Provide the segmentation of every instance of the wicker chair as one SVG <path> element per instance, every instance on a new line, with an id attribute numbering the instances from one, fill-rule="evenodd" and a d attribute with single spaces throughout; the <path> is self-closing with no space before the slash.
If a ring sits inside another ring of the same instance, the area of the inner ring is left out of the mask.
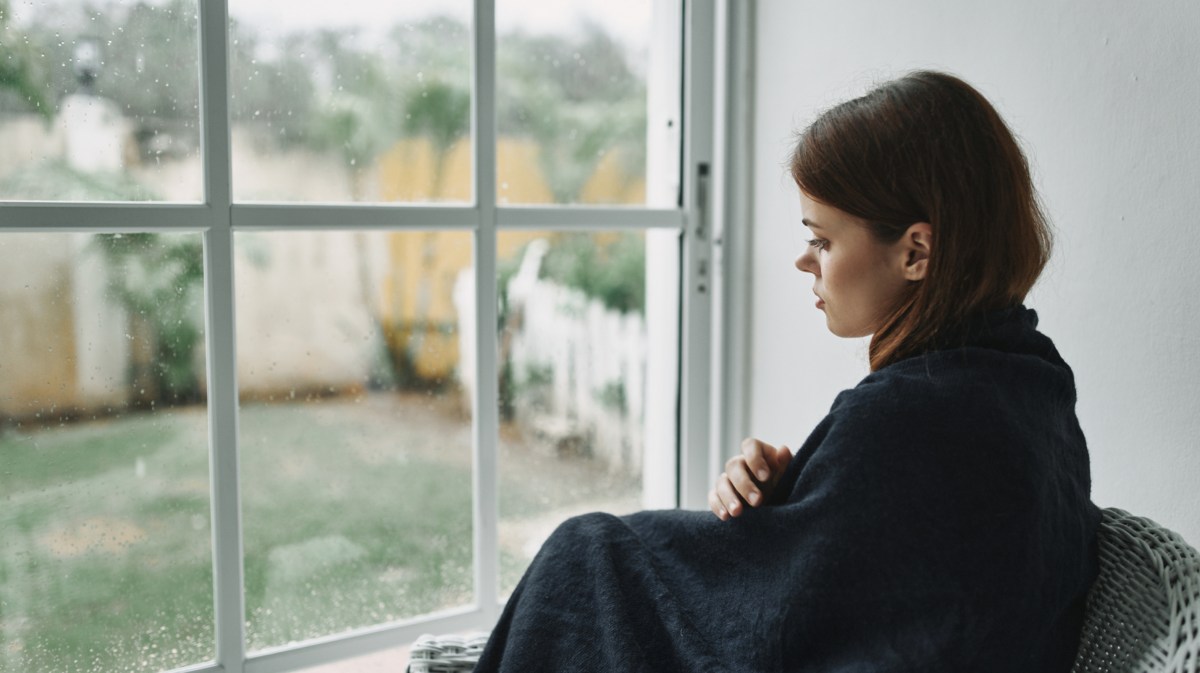
<path id="1" fill-rule="evenodd" d="M 465 635 L 448 635 L 436 636 L 427 634 L 420 636 L 410 649 L 410 663 L 405 673 L 469 673 L 474 670 L 489 636 L 483 633 L 472 633 Z"/>
<path id="2" fill-rule="evenodd" d="M 1099 535 L 1099 575 L 1089 594 L 1079 653 L 1072 673 L 1200 673 L 1200 555 L 1177 534 L 1147 519 L 1134 516 L 1120 509 L 1104 509 Z"/>

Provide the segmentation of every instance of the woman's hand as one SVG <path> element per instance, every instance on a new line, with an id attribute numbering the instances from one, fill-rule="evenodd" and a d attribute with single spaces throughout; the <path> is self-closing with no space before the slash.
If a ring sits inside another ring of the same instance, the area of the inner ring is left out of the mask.
<path id="1" fill-rule="evenodd" d="M 725 472 L 720 475 L 714 488 L 709 494 L 708 499 L 712 511 L 723 521 L 743 514 L 745 504 L 755 508 L 766 501 L 792 458 L 792 451 L 786 446 L 774 447 L 754 438 L 746 438 L 741 445 L 741 455 L 733 457 L 726 463 Z"/>

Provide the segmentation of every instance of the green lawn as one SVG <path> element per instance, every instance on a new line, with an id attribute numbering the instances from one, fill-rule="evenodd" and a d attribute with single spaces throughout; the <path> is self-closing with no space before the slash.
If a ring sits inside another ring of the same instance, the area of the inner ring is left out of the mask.
<path id="1" fill-rule="evenodd" d="M 213 657 L 205 420 L 201 412 L 180 411 L 77 424 L 27 433 L 9 433 L 0 439 L 0 480 L 4 501 L 0 516 L 0 622 L 0 670 L 13 672 L 154 670 Z"/>
<path id="2" fill-rule="evenodd" d="M 56 671 L 156 671 L 212 659 L 212 589 L 206 416 L 202 408 L 179 409 L 0 435 L 0 672 L 33 673 Z M 422 396 L 375 395 L 363 398 L 245 406 L 240 415 L 248 647 L 258 649 L 469 603 L 472 597 L 470 423 L 436 400 Z M 506 525 L 549 518 L 579 503 L 612 502 L 617 509 L 631 509 L 639 485 L 601 474 L 587 460 L 561 461 L 509 441 L 502 452 L 501 511 Z M 504 586 L 512 586 L 528 561 L 522 552 L 505 548 L 501 560 Z"/>

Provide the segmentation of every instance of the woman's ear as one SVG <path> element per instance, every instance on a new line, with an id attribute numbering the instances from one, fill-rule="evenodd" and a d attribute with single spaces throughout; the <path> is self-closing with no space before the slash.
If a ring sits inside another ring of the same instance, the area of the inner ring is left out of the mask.
<path id="1" fill-rule="evenodd" d="M 918 222 L 911 225 L 906 231 L 900 241 L 904 255 L 904 277 L 910 281 L 918 281 L 924 279 L 928 272 L 928 265 L 933 243 L 933 233 L 931 224 L 924 222 Z"/>

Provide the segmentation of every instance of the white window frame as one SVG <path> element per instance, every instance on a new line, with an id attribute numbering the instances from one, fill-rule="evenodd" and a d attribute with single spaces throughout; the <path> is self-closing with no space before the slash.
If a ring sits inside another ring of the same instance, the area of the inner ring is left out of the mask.
<path id="1" fill-rule="evenodd" d="M 247 655 L 239 465 L 234 294 L 233 241 L 236 231 L 330 229 L 330 221 L 345 229 L 456 230 L 473 232 L 477 326 L 497 324 L 495 259 L 497 231 L 516 228 L 674 230 L 681 242 L 680 343 L 677 505 L 689 509 L 707 509 L 706 493 L 717 472 L 731 430 L 740 430 L 741 414 L 730 410 L 728 393 L 712 394 L 714 377 L 724 382 L 722 390 L 743 382 L 744 374 L 721 363 L 728 357 L 713 345 L 741 344 L 737 333 L 728 331 L 722 299 L 735 307 L 729 315 L 745 317 L 733 292 L 744 298 L 746 289 L 728 277 L 744 278 L 723 248 L 737 241 L 743 258 L 748 239 L 726 231 L 725 222 L 742 220 L 724 196 L 737 176 L 714 165 L 715 154 L 731 125 L 748 122 L 748 108 L 728 104 L 725 73 L 732 61 L 725 42 L 746 29 L 748 3 L 728 0 L 683 0 L 683 117 L 681 199 L 677 208 L 509 207 L 496 204 L 495 0 L 474 0 L 472 119 L 475 204 L 439 206 L 377 205 L 284 205 L 235 203 L 232 199 L 228 68 L 228 0 L 199 0 L 201 133 L 205 201 L 201 204 L 0 202 L 0 235 L 11 232 L 189 232 L 203 235 L 216 655 L 213 662 L 177 669 L 190 672 L 269 673 L 294 670 L 411 643 L 419 634 L 489 629 L 499 615 L 497 444 L 499 419 L 496 333 L 478 330 L 473 415 L 474 605 Z M 742 153 L 729 156 L 732 166 L 749 166 Z M 746 95 L 747 85 L 730 87 L 735 99 Z"/>

